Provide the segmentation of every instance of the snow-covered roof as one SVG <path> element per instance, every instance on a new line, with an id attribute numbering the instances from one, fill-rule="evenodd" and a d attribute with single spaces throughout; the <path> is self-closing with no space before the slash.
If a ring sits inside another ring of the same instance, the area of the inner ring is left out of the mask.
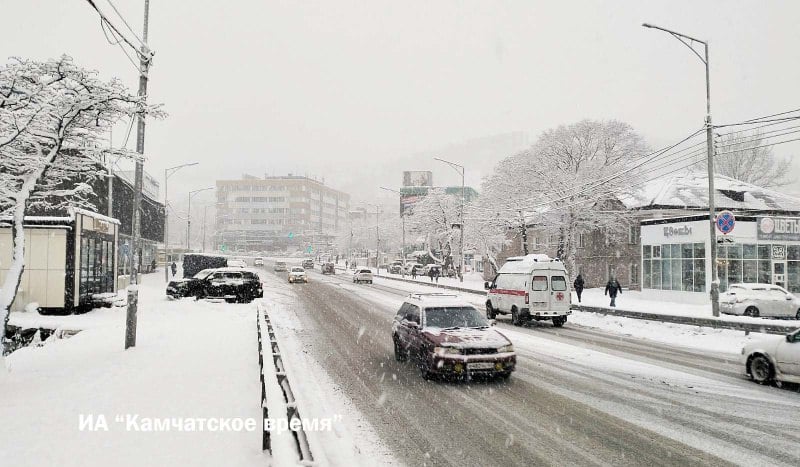
<path id="1" fill-rule="evenodd" d="M 690 170 L 683 173 L 662 177 L 652 181 L 632 195 L 619 198 L 627 208 L 634 209 L 663 208 L 699 209 L 708 208 L 708 174 L 698 170 Z M 758 211 L 800 211 L 800 199 L 789 195 L 741 181 L 717 173 L 714 177 L 715 191 L 715 206 L 719 209 Z"/>
<path id="2" fill-rule="evenodd" d="M 115 218 L 110 217 L 97 213 L 92 212 L 87 210 L 75 207 L 67 208 L 71 218 L 74 219 L 76 214 L 80 214 L 89 217 L 108 222 L 117 225 L 121 224 L 119 220 Z"/>
<path id="3" fill-rule="evenodd" d="M 545 254 L 529 254 L 529 255 L 518 257 L 511 257 L 507 259 L 505 264 L 500 268 L 499 273 L 524 274 L 529 274 L 535 268 L 545 269 L 552 267 L 556 269 L 564 269 L 563 263 L 557 259 L 553 259 Z"/>

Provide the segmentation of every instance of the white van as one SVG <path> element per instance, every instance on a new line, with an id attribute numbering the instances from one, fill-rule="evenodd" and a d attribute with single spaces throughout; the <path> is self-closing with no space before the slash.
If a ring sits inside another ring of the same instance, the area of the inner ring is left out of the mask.
<path id="1" fill-rule="evenodd" d="M 552 320 L 555 327 L 564 326 L 570 313 L 571 297 L 570 283 L 565 266 L 561 261 L 541 254 L 533 254 L 522 257 L 510 258 L 501 268 L 492 282 L 486 282 L 484 287 L 488 290 L 486 304 L 487 318 L 494 319 L 497 314 L 511 314 L 511 323 L 518 326 L 529 320 Z"/>

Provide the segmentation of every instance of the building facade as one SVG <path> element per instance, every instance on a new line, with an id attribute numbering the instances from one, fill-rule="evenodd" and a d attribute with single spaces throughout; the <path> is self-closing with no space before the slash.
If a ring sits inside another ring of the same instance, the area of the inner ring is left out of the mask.
<path id="1" fill-rule="evenodd" d="M 304 248 L 332 244 L 338 231 L 346 227 L 350 201 L 350 195 L 327 186 L 323 182 L 303 176 L 290 176 L 273 176 L 261 178 L 246 175 L 241 180 L 218 180 L 216 184 L 217 196 L 214 244 L 215 250 L 234 251 L 267 251 L 290 248 Z"/>

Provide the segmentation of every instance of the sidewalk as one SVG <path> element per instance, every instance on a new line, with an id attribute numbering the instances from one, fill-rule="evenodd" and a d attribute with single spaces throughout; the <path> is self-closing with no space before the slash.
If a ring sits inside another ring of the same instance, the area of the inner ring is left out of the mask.
<path id="1" fill-rule="evenodd" d="M 43 317 L 33 313 L 15 313 L 11 322 L 31 325 L 46 324 L 82 330 L 69 339 L 47 341 L 42 347 L 25 347 L 7 357 L 6 363 L 10 370 L 0 382 L 3 403 L 0 408 L 0 452 L 15 465 L 105 466 L 110 465 L 266 465 L 270 458 L 260 450 L 260 422 L 255 431 L 211 430 L 179 431 L 176 419 L 260 419 L 255 304 L 231 305 L 190 300 L 166 301 L 162 274 L 144 275 L 140 290 L 137 347 L 123 351 L 126 308 L 102 309 L 78 316 Z M 147 430 L 144 419 L 176 421 L 165 428 Z M 96 430 L 79 429 L 80 416 L 94 416 Z M 138 423 L 127 425 L 124 417 L 137 417 Z M 107 431 L 97 422 L 102 416 L 107 424 Z"/>

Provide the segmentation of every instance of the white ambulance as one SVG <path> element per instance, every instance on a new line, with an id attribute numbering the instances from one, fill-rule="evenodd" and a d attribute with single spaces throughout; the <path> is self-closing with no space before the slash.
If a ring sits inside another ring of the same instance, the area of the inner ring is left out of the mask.
<path id="1" fill-rule="evenodd" d="M 532 254 L 526 256 L 509 258 L 501 268 L 492 282 L 486 282 L 487 295 L 486 308 L 487 318 L 494 319 L 497 314 L 511 314 L 511 324 L 520 325 L 531 320 L 551 320 L 556 327 L 564 326 L 570 313 L 571 297 L 570 281 L 565 266 L 561 261 L 542 254 Z"/>

